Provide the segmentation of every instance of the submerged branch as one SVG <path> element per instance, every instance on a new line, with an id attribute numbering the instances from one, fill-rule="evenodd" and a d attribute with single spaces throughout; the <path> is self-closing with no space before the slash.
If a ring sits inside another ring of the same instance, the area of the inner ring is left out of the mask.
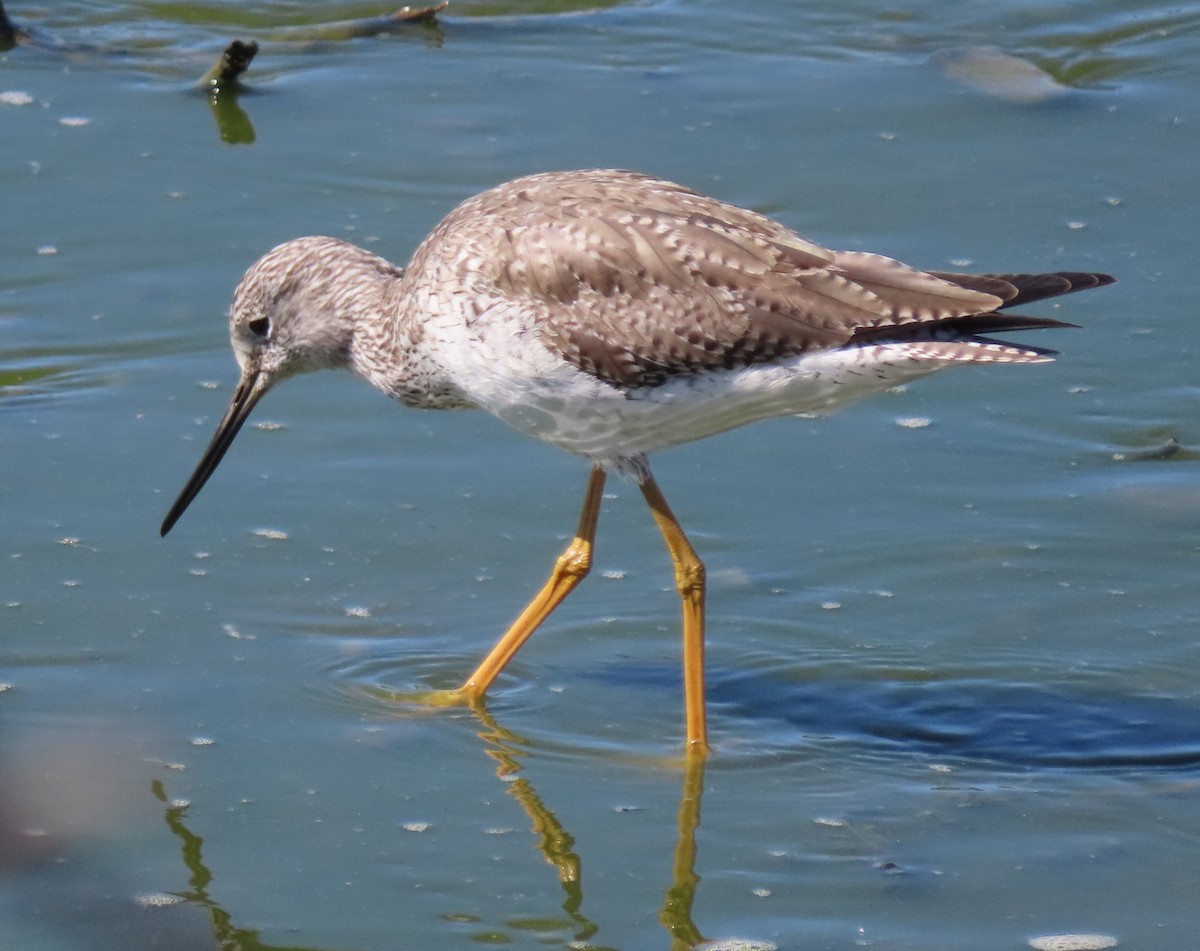
<path id="1" fill-rule="evenodd" d="M 448 6 L 449 0 L 442 0 L 434 5 L 417 8 L 406 6 L 388 15 L 284 29 L 265 36 L 269 40 L 291 42 L 337 41 L 377 35 L 390 31 L 400 24 L 425 23 L 435 22 L 437 14 Z M 217 96 L 238 86 L 240 77 L 244 74 L 258 51 L 258 42 L 234 40 L 226 47 L 221 56 L 200 80 L 200 85 Z M 0 2 L 0 15 L 4 9 Z"/>
<path id="2" fill-rule="evenodd" d="M 379 35 L 393 30 L 400 24 L 428 23 L 435 22 L 437 14 L 448 6 L 449 0 L 442 0 L 434 5 L 417 8 L 406 6 L 390 14 L 372 17 L 282 29 L 267 35 L 268 39 L 287 42 L 341 41 Z"/>

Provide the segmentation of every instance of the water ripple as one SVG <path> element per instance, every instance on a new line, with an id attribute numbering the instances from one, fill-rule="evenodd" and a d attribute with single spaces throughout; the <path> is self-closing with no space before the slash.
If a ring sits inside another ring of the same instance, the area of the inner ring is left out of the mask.
<path id="1" fill-rule="evenodd" d="M 1200 711 L 1170 698 L 1151 695 L 1104 695 L 1072 687 L 966 678 L 864 681 L 839 678 L 789 682 L 753 671 L 719 676 L 710 686 L 710 698 L 728 714 L 759 724 L 765 719 L 786 725 L 786 733 L 845 741 L 873 750 L 932 756 L 982 759 L 1024 767 L 1057 767 L 1083 769 L 1200 769 Z"/>
<path id="2" fill-rule="evenodd" d="M 1019 767 L 1100 770 L 1200 770 L 1200 709 L 1178 699 L 1150 693 L 1101 693 L 1094 684 L 1050 685 L 968 674 L 907 670 L 855 669 L 836 663 L 830 668 L 746 666 L 710 673 L 709 691 L 713 736 L 725 764 L 780 760 L 836 752 L 840 755 L 963 758 Z M 622 661 L 552 673 L 532 671 L 504 676 L 481 711 L 489 728 L 521 730 L 542 756 L 600 756 L 617 760 L 659 760 L 677 750 L 679 675 L 674 664 Z M 454 688 L 474 658 L 447 654 L 443 645 L 406 641 L 344 641 L 338 654 L 319 659 L 311 691 L 317 703 L 361 719 L 391 720 L 446 714 L 445 708 L 410 702 L 416 692 Z"/>

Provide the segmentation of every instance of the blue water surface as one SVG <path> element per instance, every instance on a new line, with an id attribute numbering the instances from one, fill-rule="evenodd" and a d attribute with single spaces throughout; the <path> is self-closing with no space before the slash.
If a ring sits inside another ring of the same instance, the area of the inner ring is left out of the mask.
<path id="1" fill-rule="evenodd" d="M 433 23 L 360 31 L 326 27 L 387 12 L 364 2 L 281 2 L 7 4 L 28 39 L 0 54 L 0 814 L 0 947 L 29 949 L 242 948 L 682 948 L 733 937 L 776 948 L 1016 949 L 1045 934 L 1089 934 L 1127 949 L 1194 947 L 1200 926 L 1200 488 L 1195 285 L 1200 6 L 1141 2 L 868 3 L 454 2 Z M 775 420 L 661 454 L 654 471 L 710 570 L 710 714 L 715 753 L 703 770 L 683 765 L 677 605 L 669 559 L 636 489 L 613 479 L 603 506 L 594 573 L 512 664 L 480 711 L 414 707 L 405 692 L 456 685 L 540 583 L 574 527 L 587 467 L 480 414 L 406 411 L 345 375 L 294 380 L 264 401 L 208 487 L 165 541 L 157 526 L 209 438 L 236 379 L 223 316 L 240 273 L 274 243 L 307 233 L 344 236 L 400 263 L 456 201 L 520 173 L 586 166 L 636 167 L 769 214 L 830 247 L 873 249 L 930 269 L 1108 271 L 1119 284 L 1042 307 L 1083 329 L 1038 334 L 1063 356 L 1046 366 L 972 368 L 923 381 L 821 420 Z M 233 38 L 260 43 L 241 94 L 214 103 L 196 83 Z"/>

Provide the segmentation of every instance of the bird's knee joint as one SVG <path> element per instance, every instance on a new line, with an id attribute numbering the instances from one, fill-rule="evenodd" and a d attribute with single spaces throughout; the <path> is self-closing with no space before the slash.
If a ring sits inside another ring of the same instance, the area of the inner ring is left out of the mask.
<path id="1" fill-rule="evenodd" d="M 676 583 L 680 594 L 686 597 L 699 595 L 703 595 L 706 588 L 706 569 L 703 563 L 697 560 L 692 562 L 680 563 L 676 565 Z"/>
<path id="2" fill-rule="evenodd" d="M 577 580 L 581 580 L 589 574 L 592 566 L 592 555 L 590 547 L 580 547 L 572 546 L 562 553 L 556 564 L 556 575 L 572 577 Z"/>

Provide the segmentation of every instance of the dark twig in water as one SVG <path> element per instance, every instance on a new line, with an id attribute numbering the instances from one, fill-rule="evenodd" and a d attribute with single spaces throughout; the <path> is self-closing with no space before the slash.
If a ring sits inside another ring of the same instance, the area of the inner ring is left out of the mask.
<path id="1" fill-rule="evenodd" d="M 214 65 L 201 79 L 201 86 L 217 95 L 235 86 L 241 74 L 246 71 L 258 50 L 258 45 L 255 41 L 244 42 L 240 40 L 233 40 Z"/>
<path id="2" fill-rule="evenodd" d="M 235 40 L 226 47 L 221 56 L 201 79 L 200 86 L 210 93 L 209 100 L 222 140 L 230 144 L 248 144 L 255 141 L 255 132 L 249 117 L 237 104 L 237 93 L 241 85 L 240 78 L 246 72 L 258 51 L 258 42 Z M 377 17 L 286 30 L 264 38 L 284 42 L 315 42 L 345 40 L 363 36 L 373 36 L 395 28 L 398 23 L 425 23 L 434 21 L 436 14 L 447 6 L 447 0 L 435 5 L 418 8 L 404 7 L 391 14 Z"/>

